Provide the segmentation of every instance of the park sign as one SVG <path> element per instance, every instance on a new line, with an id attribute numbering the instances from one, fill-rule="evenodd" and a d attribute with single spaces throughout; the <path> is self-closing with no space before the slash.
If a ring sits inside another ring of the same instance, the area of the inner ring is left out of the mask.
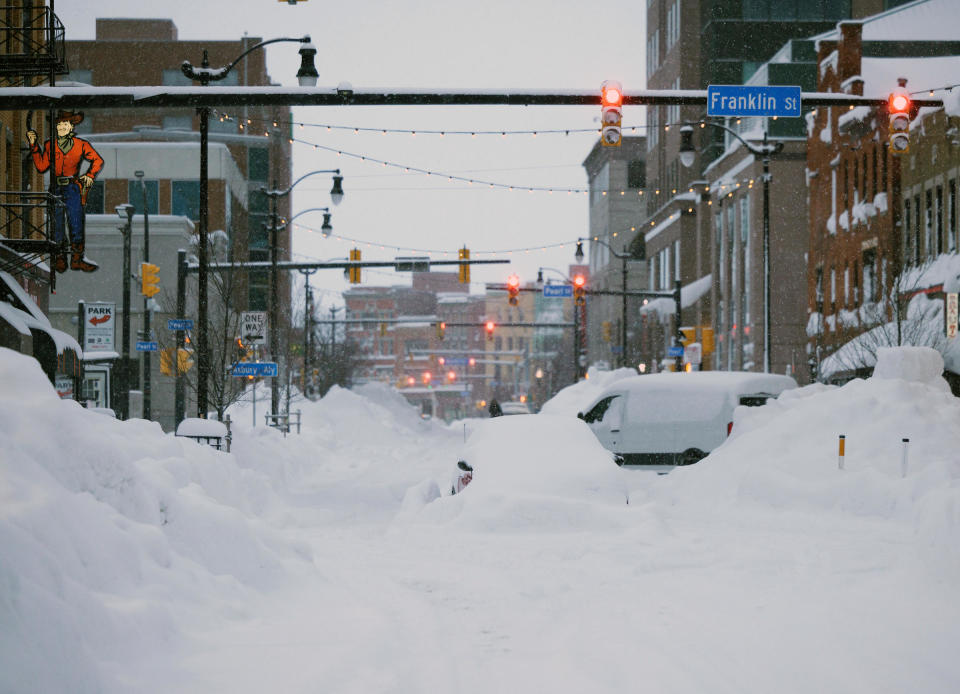
<path id="1" fill-rule="evenodd" d="M 707 91 L 707 115 L 713 117 L 801 117 L 801 88 L 797 86 L 757 86 L 735 85 L 709 85 Z"/>

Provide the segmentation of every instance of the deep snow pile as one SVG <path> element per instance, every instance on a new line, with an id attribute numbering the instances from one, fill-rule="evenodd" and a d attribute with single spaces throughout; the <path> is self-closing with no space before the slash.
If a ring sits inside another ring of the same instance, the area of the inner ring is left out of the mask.
<path id="1" fill-rule="evenodd" d="M 817 384 L 785 392 L 761 408 L 737 407 L 732 436 L 702 462 L 689 468 L 678 468 L 651 494 L 675 504 L 694 506 L 719 512 L 750 504 L 815 513 L 830 511 L 897 520 L 912 525 L 925 541 L 960 563 L 960 544 L 955 540 L 960 532 L 960 399 L 953 397 L 941 375 L 944 361 L 936 350 L 924 347 L 879 348 L 875 377 L 866 380 L 858 379 L 839 387 Z M 839 460 L 839 435 L 845 436 L 843 470 Z"/>
<path id="2" fill-rule="evenodd" d="M 816 386 L 790 391 L 761 408 L 738 408 L 732 437 L 702 462 L 661 477 L 611 467 L 608 475 L 629 480 L 630 505 L 595 499 L 576 461 L 601 454 L 592 440 L 574 441 L 580 422 L 556 417 L 547 457 L 529 435 L 541 414 L 479 424 L 497 435 L 463 445 L 460 429 L 426 421 L 390 388 L 335 389 L 317 403 L 301 401 L 303 432 L 288 436 L 252 423 L 251 402 L 234 407 L 234 452 L 228 455 L 164 433 L 145 421 L 118 422 L 59 399 L 34 360 L 0 348 L 0 692 L 234 692 L 537 691 L 621 691 L 635 687 L 638 670 L 650 689 L 675 692 L 954 691 L 960 671 L 951 649 L 960 635 L 955 586 L 960 576 L 960 404 L 943 387 L 935 351 L 919 349 L 881 351 L 876 377 L 838 387 Z M 502 467 L 455 497 L 445 496 L 459 451 L 492 459 Z M 837 466 L 837 435 L 846 434 L 845 469 Z M 901 469 L 903 436 L 910 438 L 906 476 Z M 645 646 L 624 656 L 624 643 Z"/>
<path id="3" fill-rule="evenodd" d="M 610 371 L 604 371 L 591 367 L 588 371 L 588 377 L 562 389 L 549 400 L 543 404 L 540 411 L 546 414 L 569 415 L 574 416 L 585 409 L 607 386 L 620 379 L 632 377 L 637 375 L 636 369 L 630 368 L 620 368 Z"/>

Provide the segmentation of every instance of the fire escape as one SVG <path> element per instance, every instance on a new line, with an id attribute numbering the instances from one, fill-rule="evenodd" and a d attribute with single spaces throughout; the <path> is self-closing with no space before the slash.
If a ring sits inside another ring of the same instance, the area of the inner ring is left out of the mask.
<path id="1" fill-rule="evenodd" d="M 63 251 L 53 240 L 53 220 L 65 212 L 61 199 L 47 192 L 32 190 L 33 168 L 23 137 L 23 132 L 18 132 L 21 138 L 20 171 L 15 173 L 9 161 L 4 188 L 14 187 L 19 173 L 20 190 L 0 190 L 0 270 L 16 275 L 35 271 L 38 263 L 58 250 Z M 65 33 L 63 25 L 51 8 L 26 1 L 17 6 L 0 6 L 0 87 L 21 86 L 46 82 L 53 85 L 57 76 L 68 73 L 65 57 Z M 44 115 L 41 111 L 16 114 L 25 125 L 24 131 L 34 129 L 40 131 L 39 141 L 43 143 Z M 50 291 L 55 290 L 55 273 L 49 272 Z M 54 114 L 50 112 L 48 122 L 54 122 Z"/>

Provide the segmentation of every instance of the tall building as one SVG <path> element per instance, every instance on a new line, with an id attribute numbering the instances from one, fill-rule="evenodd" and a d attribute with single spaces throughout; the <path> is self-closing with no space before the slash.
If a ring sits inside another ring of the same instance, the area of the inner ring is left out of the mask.
<path id="1" fill-rule="evenodd" d="M 625 260 L 616 256 L 631 255 L 634 250 L 630 245 L 635 237 L 644 204 L 643 192 L 646 186 L 645 137 L 623 137 L 619 147 L 603 146 L 599 139 L 583 163 L 588 178 L 589 192 L 589 232 L 584 244 L 588 257 L 592 289 L 614 291 L 632 290 L 637 291 L 647 287 L 647 264 L 638 259 Z M 627 311 L 623 311 L 622 296 L 598 295 L 590 296 L 586 327 L 587 349 L 591 361 L 603 361 L 612 366 L 636 365 L 634 357 L 639 357 L 640 336 L 636 332 L 636 318 L 640 300 L 627 297 Z M 624 313 L 626 313 L 627 341 L 625 355 L 622 344 Z M 624 287 L 624 270 L 626 270 L 626 283 Z"/>
<path id="2" fill-rule="evenodd" d="M 879 0 L 648 0 L 647 31 L 647 87 L 651 89 L 705 89 L 712 84 L 743 84 L 787 42 L 832 29 L 839 20 L 881 11 L 885 2 Z M 723 130 L 710 127 L 694 129 L 695 156 L 690 168 L 680 162 L 680 126 L 687 121 L 699 122 L 707 118 L 703 106 L 654 106 L 647 109 L 647 182 L 642 229 L 645 238 L 652 289 L 668 289 L 678 278 L 685 287 L 696 283 L 698 290 L 707 274 L 715 281 L 717 235 L 709 219 L 702 219 L 703 202 L 709 194 L 709 166 L 728 149 Z M 721 326 L 712 325 L 716 313 L 710 302 L 718 296 L 711 290 L 694 299 L 692 290 L 684 300 L 683 327 L 716 329 Z M 664 352 L 678 327 L 665 322 L 660 350 Z M 722 368 L 733 368 L 724 360 L 713 364 Z"/>

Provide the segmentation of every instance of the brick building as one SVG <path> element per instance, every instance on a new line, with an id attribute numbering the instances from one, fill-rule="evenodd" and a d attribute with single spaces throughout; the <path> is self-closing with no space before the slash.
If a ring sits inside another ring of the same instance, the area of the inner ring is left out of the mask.
<path id="1" fill-rule="evenodd" d="M 680 126 L 686 121 L 700 121 L 706 116 L 702 108 L 693 106 L 656 106 L 647 108 L 646 207 L 639 224 L 646 241 L 651 290 L 669 290 L 678 278 L 685 287 L 682 325 L 696 328 L 699 336 L 705 328 L 730 335 L 733 325 L 730 299 L 723 308 L 717 305 L 734 287 L 718 286 L 703 293 L 703 285 L 720 282 L 719 267 L 733 257 L 719 247 L 720 241 L 715 228 L 715 211 L 709 206 L 711 181 L 724 176 L 757 180 L 755 172 L 740 170 L 730 173 L 743 159 L 739 153 L 709 174 L 710 164 L 729 149 L 722 129 L 708 127 L 694 130 L 695 159 L 688 169 L 680 164 Z M 799 39 L 832 29 L 837 20 L 878 12 L 890 3 L 883 0 L 854 0 L 847 2 L 812 2 L 808 0 L 782 0 L 759 2 L 729 2 L 725 0 L 647 0 L 647 87 L 653 89 L 705 89 L 712 84 L 744 84 L 791 39 Z M 655 359 L 660 360 L 676 329 L 671 311 L 645 310 Z M 752 355 L 743 353 L 745 343 L 742 332 L 731 340 L 740 346 L 727 352 L 731 359 L 715 357 L 704 366 L 727 368 L 751 363 Z M 784 344 L 775 348 L 777 370 L 783 371 L 793 350 Z M 755 205 L 746 214 L 758 230 Z"/>
<path id="2" fill-rule="evenodd" d="M 291 116 L 287 107 L 245 107 L 234 113 L 215 112 L 210 118 L 211 170 L 209 185 L 209 230 L 223 230 L 230 240 L 231 256 L 237 260 L 268 260 L 269 201 L 259 190 L 264 187 L 284 189 L 291 183 L 290 146 L 286 132 Z M 226 65 L 263 39 L 248 36 L 232 41 L 179 41 L 177 27 L 170 19 L 98 18 L 94 40 L 66 41 L 66 55 L 70 70 L 68 80 L 98 86 L 123 86 L 144 85 L 189 86 L 193 84 L 179 69 L 185 59 L 198 66 L 206 49 L 212 66 Z M 148 208 L 151 214 L 181 214 L 196 222 L 199 208 L 199 123 L 194 109 L 113 109 L 89 112 L 77 131 L 86 135 L 95 143 L 152 143 L 162 151 L 150 153 L 147 145 L 141 149 L 148 194 Z M 120 176 L 102 179 L 91 193 L 90 211 L 111 213 L 116 205 L 128 202 L 141 207 L 137 181 Z M 270 85 L 265 50 L 256 50 L 239 62 L 218 86 Z M 266 310 L 268 303 L 268 273 L 250 273 L 242 291 L 247 301 L 237 309 Z M 279 260 L 290 259 L 290 228 L 282 227 L 279 234 Z M 278 208 L 281 217 L 290 217 L 289 199 L 280 198 Z M 282 276 L 280 297 L 290 295 L 290 277 Z M 174 165 L 179 175 L 168 177 L 164 170 Z M 233 162 L 215 165 L 229 155 Z"/>
<path id="3" fill-rule="evenodd" d="M 890 153 L 887 109 L 860 107 L 853 109 L 820 108 L 808 117 L 809 254 L 807 280 L 809 360 L 811 370 L 822 378 L 872 367 L 875 350 L 889 339 L 875 329 L 907 313 L 906 301 L 919 292 L 939 300 L 946 277 L 921 271 L 935 260 L 956 252 L 957 224 L 956 204 L 958 172 L 957 114 L 940 110 L 920 114 L 912 123 L 910 152 L 897 156 Z M 882 13 L 861 22 L 843 22 L 834 34 L 818 39 L 819 90 L 887 95 L 905 78 L 908 92 L 952 85 L 960 71 L 960 52 L 948 27 L 957 8 L 947 0 L 927 0 Z M 917 340 L 903 333 L 901 321 L 897 332 L 906 344 Z"/>

